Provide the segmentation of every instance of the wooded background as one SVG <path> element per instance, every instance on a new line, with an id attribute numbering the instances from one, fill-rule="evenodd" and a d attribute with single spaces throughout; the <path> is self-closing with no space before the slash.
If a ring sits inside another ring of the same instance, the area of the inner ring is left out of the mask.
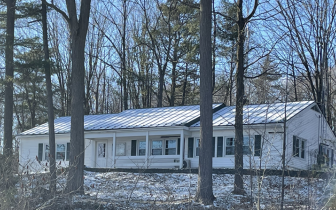
<path id="1" fill-rule="evenodd" d="M 100 114 L 120 112 L 127 109 L 195 104 L 200 104 L 199 43 L 199 2 L 192 0 L 92 0 L 89 24 L 85 48 L 85 96 L 84 106 L 85 114 Z M 335 22 L 336 2 L 327 0 L 319 1 L 306 0 L 302 1 L 288 0 L 283 1 L 269 0 L 260 1 L 256 12 L 245 27 L 245 96 L 247 104 L 284 102 L 287 91 L 289 101 L 313 100 L 317 102 L 333 129 L 335 121 L 335 87 L 333 86 L 335 78 L 335 36 L 336 26 Z M 45 79 L 41 7 L 41 1 L 16 1 L 14 52 L 14 124 L 14 135 L 40 124 L 47 122 L 47 91 Z M 213 2 L 212 27 L 212 51 L 213 102 L 224 103 L 228 106 L 235 105 L 236 84 L 235 79 L 236 70 L 237 16 L 237 7 L 232 0 L 217 0 Z M 60 13 L 48 6 L 48 37 L 54 109 L 56 117 L 71 115 L 71 93 L 72 85 L 71 76 L 72 69 L 70 32 L 67 22 Z M 5 3 L 1 0 L 0 13 L 0 60 L 0 127 L 3 127 L 5 80 L 5 50 L 6 8 Z M 244 1 L 244 12 L 248 13 L 253 8 L 253 1 Z M 65 1 L 52 1 L 60 10 L 67 11 Z M 286 79 L 289 85 L 286 92 Z M 0 135 L 4 136 L 1 128 Z"/>

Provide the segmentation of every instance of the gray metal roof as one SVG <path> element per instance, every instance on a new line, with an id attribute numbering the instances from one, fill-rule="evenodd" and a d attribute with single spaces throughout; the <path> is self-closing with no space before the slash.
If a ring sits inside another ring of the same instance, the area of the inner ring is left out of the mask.
<path id="1" fill-rule="evenodd" d="M 293 117 L 301 111 L 309 106 L 315 102 L 311 101 L 302 101 L 300 102 L 288 102 L 287 104 L 283 103 L 264 104 L 254 105 L 248 105 L 244 106 L 243 111 L 243 120 L 244 124 L 254 124 L 275 123 L 280 123 L 284 122 L 285 114 L 285 107 L 286 105 L 287 117 L 287 121 Z M 236 112 L 235 106 L 228 106 L 230 107 L 225 107 L 219 110 L 213 114 L 213 126 L 227 126 L 235 124 L 235 110 Z M 200 121 L 190 126 L 193 127 L 200 127 Z"/>
<path id="2" fill-rule="evenodd" d="M 130 109 L 117 114 L 89 115 L 84 116 L 84 131 L 105 130 L 110 130 L 134 128 L 166 127 L 192 124 L 191 127 L 196 127 L 200 126 L 199 118 L 200 114 L 200 105 L 191 105 L 189 106 L 183 106 L 139 109 Z M 270 104 L 250 105 L 244 106 L 244 123 L 248 124 L 273 123 L 278 122 L 283 122 L 284 116 L 285 103 L 276 103 L 274 104 Z M 235 119 L 235 106 L 221 108 L 220 104 L 214 104 L 213 107 L 220 110 L 215 111 L 213 115 L 213 125 L 217 126 L 234 125 Z M 287 119 L 291 118 L 298 113 L 314 102 L 310 101 L 305 101 L 301 102 L 293 102 L 287 103 Z M 71 123 L 71 117 L 60 117 L 54 121 L 55 123 L 55 134 L 70 133 Z M 46 123 L 28 130 L 20 134 L 21 136 L 28 135 L 35 135 L 48 134 L 48 123 Z"/>
<path id="3" fill-rule="evenodd" d="M 99 130 L 109 130 L 133 128 L 165 127 L 173 126 L 177 126 L 184 125 L 198 118 L 200 114 L 200 105 L 190 105 L 188 106 L 165 107 L 159 108 L 131 109 L 123 111 L 123 112 L 116 114 L 90 115 L 84 116 L 84 130 L 88 131 Z M 71 117 L 60 117 L 54 121 L 55 125 L 55 134 L 70 133 Z M 19 135 L 31 135 L 48 134 L 48 123 L 46 123 L 28 130 Z M 222 104 L 213 104 L 213 108 L 219 107 Z"/>

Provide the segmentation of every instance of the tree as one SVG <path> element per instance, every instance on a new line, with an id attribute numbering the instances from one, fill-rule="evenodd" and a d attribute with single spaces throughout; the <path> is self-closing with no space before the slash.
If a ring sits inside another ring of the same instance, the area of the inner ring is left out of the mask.
<path id="1" fill-rule="evenodd" d="M 245 33 L 246 25 L 255 13 L 258 5 L 258 0 L 255 0 L 253 9 L 251 13 L 246 17 L 243 16 L 243 0 L 237 0 L 237 22 L 238 28 L 237 51 L 237 58 L 236 82 L 237 89 L 236 94 L 236 103 L 235 126 L 235 170 L 234 189 L 233 193 L 238 194 L 245 194 L 243 183 L 243 116 L 244 94 L 244 78 L 245 66 L 244 68 L 245 60 L 245 53 L 244 49 L 245 39 Z"/>
<path id="2" fill-rule="evenodd" d="M 6 85 L 5 90 L 5 103 L 4 126 L 4 154 L 7 158 L 12 155 L 13 147 L 12 141 L 13 141 L 12 131 L 13 121 L 13 87 L 14 65 L 13 59 L 14 37 L 15 11 L 16 0 L 6 0 L 7 12 L 6 35 L 5 61 L 6 65 L 6 70 L 5 81 Z"/>
<path id="3" fill-rule="evenodd" d="M 274 31 L 274 33 L 277 37 L 281 36 L 286 49 L 290 49 L 294 51 L 294 57 L 301 61 L 294 66 L 297 72 L 293 72 L 293 78 L 299 75 L 305 78 L 305 83 L 307 80 L 308 87 L 312 96 L 311 98 L 318 103 L 319 107 L 329 123 L 331 123 L 331 110 L 328 93 L 328 67 L 330 63 L 331 54 L 334 49 L 335 38 L 336 36 L 335 32 L 336 2 L 328 0 L 320 1 L 308 1 L 306 0 L 297 2 L 292 0 L 280 1 L 277 0 L 274 7 L 280 16 L 274 16 L 277 26 L 280 30 Z"/>
<path id="4" fill-rule="evenodd" d="M 50 165 L 49 163 L 50 171 L 50 187 L 49 187 L 51 194 L 57 193 L 56 192 L 56 176 L 55 145 L 55 138 L 54 121 L 53 98 L 51 79 L 50 67 L 49 50 L 48 42 L 47 21 L 47 12 L 46 1 L 42 0 L 42 18 L 43 38 L 44 60 L 45 76 L 47 88 L 47 97 L 48 115 L 49 137 L 49 145 L 50 159 L 49 157 Z"/>
<path id="5" fill-rule="evenodd" d="M 81 1 L 80 12 L 77 19 L 77 15 L 76 0 L 67 0 L 66 3 L 68 15 L 63 11 L 59 9 L 56 5 L 47 3 L 47 5 L 53 8 L 62 15 L 69 25 L 71 45 L 71 60 L 72 66 L 71 79 L 72 83 L 71 104 L 71 123 L 70 146 L 70 152 L 69 171 L 67 179 L 67 184 L 66 191 L 70 193 L 84 193 L 83 185 L 84 181 L 83 177 L 84 175 L 84 108 L 84 79 L 85 75 L 84 58 L 84 52 L 90 12 L 91 0 Z"/>
<path id="6" fill-rule="evenodd" d="M 215 198 L 213 194 L 212 183 L 212 138 L 213 134 L 212 119 L 212 67 L 211 30 L 212 2 L 208 0 L 201 0 L 200 9 L 200 79 L 201 77 L 200 86 L 200 95 L 201 99 L 200 104 L 200 122 L 201 126 L 200 137 L 199 164 L 198 179 L 198 183 L 196 197 L 196 201 L 201 202 L 206 205 L 212 204 Z"/>

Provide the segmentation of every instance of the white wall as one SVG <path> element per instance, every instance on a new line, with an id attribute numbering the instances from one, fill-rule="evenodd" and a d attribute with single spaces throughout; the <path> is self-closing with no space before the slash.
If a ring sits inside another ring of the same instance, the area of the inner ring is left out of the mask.
<path id="1" fill-rule="evenodd" d="M 19 161 L 20 163 L 19 172 L 26 171 L 32 172 L 43 171 L 49 171 L 49 162 L 45 160 L 45 144 L 49 144 L 49 140 L 47 136 L 35 136 L 31 137 L 18 137 L 18 138 L 20 142 L 20 148 Z M 70 140 L 69 136 L 64 136 L 60 137 L 57 137 L 56 144 L 65 144 L 65 145 L 70 142 Z M 37 160 L 38 152 L 38 144 L 41 144 L 39 143 L 43 143 L 43 155 L 42 153 L 43 158 L 40 162 Z M 59 168 L 68 166 L 68 161 L 64 160 L 56 160 L 56 166 Z"/>
<path id="2" fill-rule="evenodd" d="M 261 126 L 244 126 L 244 136 L 249 136 L 253 138 L 256 135 L 261 135 L 263 144 L 262 152 L 261 165 L 260 162 L 260 157 L 251 155 L 244 155 L 244 168 L 257 168 L 261 167 L 262 169 L 266 167 L 270 169 L 279 169 L 281 161 L 281 153 L 280 153 L 282 146 L 282 134 L 278 132 L 280 132 L 282 128 L 282 124 L 273 124 L 275 125 L 265 127 Z M 224 146 L 223 157 L 213 157 L 213 168 L 234 168 L 234 155 L 225 155 L 225 138 L 235 137 L 235 133 L 234 128 L 231 126 L 229 127 L 216 128 L 213 133 L 213 137 L 224 137 Z M 185 155 L 185 159 L 191 160 L 191 168 L 198 168 L 198 157 L 188 158 L 188 140 L 186 137 Z M 194 131 L 191 136 L 197 138 L 200 136 L 199 131 Z M 253 148 L 254 144 L 255 143 L 251 142 Z"/>
<path id="3" fill-rule="evenodd" d="M 288 123 L 287 148 L 287 153 L 286 157 L 288 166 L 295 169 L 307 170 L 311 166 L 316 163 L 316 157 L 318 150 L 319 143 L 325 143 L 333 147 L 330 142 L 331 141 L 335 142 L 335 138 L 326 121 L 323 116 L 319 113 L 309 108 L 298 114 L 295 118 L 291 119 Z M 294 135 L 306 140 L 305 158 L 293 157 L 293 137 Z"/>

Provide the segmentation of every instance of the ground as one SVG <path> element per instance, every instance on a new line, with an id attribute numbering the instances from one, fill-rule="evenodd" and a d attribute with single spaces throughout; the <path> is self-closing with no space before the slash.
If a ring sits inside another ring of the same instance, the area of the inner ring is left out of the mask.
<path id="1" fill-rule="evenodd" d="M 183 174 L 173 173 L 167 174 L 111 172 L 105 173 L 85 172 L 84 182 L 85 188 L 85 195 L 72 197 L 65 195 L 60 195 L 56 200 L 62 204 L 68 204 L 73 206 L 68 209 L 256 209 L 260 204 L 260 209 L 279 209 L 281 198 L 281 176 L 271 176 L 259 177 L 259 181 L 257 176 L 244 176 L 246 196 L 232 195 L 233 187 L 233 175 L 217 174 L 213 174 L 213 191 L 216 198 L 213 206 L 204 206 L 193 201 L 196 192 L 197 184 L 197 174 Z M 324 179 L 292 177 L 285 177 L 285 209 L 322 209 L 330 197 L 334 195 L 333 190 L 333 181 Z M 31 191 L 29 189 L 37 186 L 36 175 L 30 175 L 19 185 L 21 196 L 26 196 Z M 61 175 L 58 179 L 58 189 L 64 188 L 66 180 L 65 176 Z M 49 202 L 43 200 L 40 205 L 41 209 L 47 209 Z M 40 175 L 38 180 L 45 180 L 47 175 Z"/>

